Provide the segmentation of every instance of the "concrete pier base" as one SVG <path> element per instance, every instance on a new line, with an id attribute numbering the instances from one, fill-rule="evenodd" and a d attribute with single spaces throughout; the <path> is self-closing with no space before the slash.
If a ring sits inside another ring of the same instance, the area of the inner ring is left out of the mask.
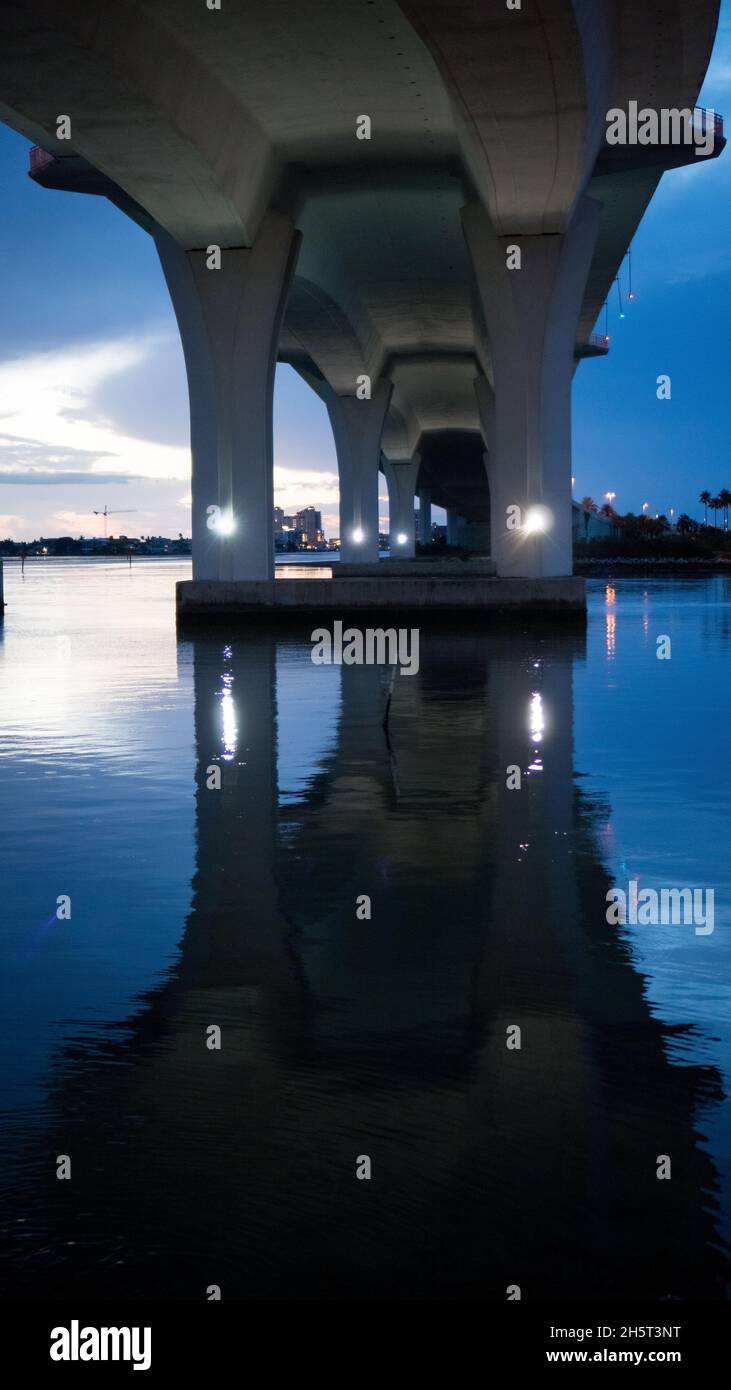
<path id="1" fill-rule="evenodd" d="M 380 614 L 393 621 L 400 615 L 417 615 L 426 622 L 431 615 L 462 614 L 474 617 L 510 617 L 513 621 L 536 617 L 563 617 L 584 622 L 586 610 L 585 581 L 580 577 L 520 578 L 468 577 L 393 577 L 380 578 L 282 579 L 267 581 L 233 581 L 187 580 L 176 583 L 177 618 L 209 621 L 243 615 L 272 620 L 306 614 L 337 617 L 369 613 Z"/>
<path id="2" fill-rule="evenodd" d="M 373 563 L 357 563 L 337 562 L 333 567 L 333 576 L 338 579 L 387 578 L 395 577 L 406 580 L 429 578 L 483 578 L 496 576 L 496 563 L 488 557 L 475 559 L 415 557 L 410 559 L 393 557 Z"/>

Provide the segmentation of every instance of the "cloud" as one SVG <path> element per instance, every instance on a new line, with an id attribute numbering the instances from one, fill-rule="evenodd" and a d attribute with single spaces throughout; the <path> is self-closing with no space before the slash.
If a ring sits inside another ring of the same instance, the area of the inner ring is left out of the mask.
<path id="1" fill-rule="evenodd" d="M 722 275 L 726 272 L 728 265 L 728 252 L 720 247 L 712 251 L 707 251 L 696 257 L 689 256 L 685 262 L 676 265 L 667 270 L 663 278 L 663 282 L 666 286 L 686 284 Z"/>
<path id="2" fill-rule="evenodd" d="M 716 186 L 726 184 L 729 178 L 728 163 L 722 156 L 709 159 L 699 158 L 686 164 L 665 172 L 658 192 L 655 196 L 656 201 L 660 196 L 660 191 L 663 198 L 675 194 L 688 195 L 689 185 L 701 184 L 704 179 L 709 179 L 709 192 L 713 191 L 710 181 Z M 701 188 L 695 190 L 695 197 L 701 197 Z"/>
<path id="3" fill-rule="evenodd" d="M 4 422 L 0 441 L 0 458 L 6 479 L 9 466 L 14 468 L 13 482 L 23 481 L 18 472 L 26 474 L 26 480 L 40 481 L 33 473 L 40 466 L 54 472 L 78 474 L 88 462 L 88 482 L 125 481 L 134 478 L 187 480 L 190 475 L 190 453 L 186 447 L 163 443 L 130 435 L 100 412 L 95 393 L 115 378 L 154 363 L 161 335 L 149 332 L 138 337 L 77 344 L 0 363 L 0 417 Z"/>
<path id="4" fill-rule="evenodd" d="M 731 87 L 731 59 L 724 57 L 717 62 L 712 61 L 709 70 L 707 82 L 706 86 L 710 86 L 720 91 L 724 91 Z"/>
<path id="5" fill-rule="evenodd" d="M 29 485 L 62 484 L 88 484 L 92 482 L 118 484 L 125 484 L 137 475 L 125 475 L 91 472 L 65 471 L 33 468 L 26 470 L 15 468 L 7 468 L 0 465 L 0 483 Z"/>
<path id="6" fill-rule="evenodd" d="M 51 520 L 62 523 L 66 533 L 86 535 L 91 534 L 102 534 L 103 518 L 97 516 L 92 512 L 85 513 L 72 510 L 61 510 L 53 513 Z"/>
<path id="7" fill-rule="evenodd" d="M 10 514 L 0 514 L 0 538 L 5 539 L 11 539 L 15 540 L 24 538 L 24 529 L 26 525 L 26 518 L 18 515 Z"/>
<path id="8" fill-rule="evenodd" d="M 731 12 L 724 6 L 719 19 L 715 42 L 709 65 L 699 97 L 699 104 L 714 107 L 719 95 L 723 97 L 731 86 Z"/>
<path id="9" fill-rule="evenodd" d="M 19 435 L 2 432 L 0 436 L 0 479 L 7 474 L 12 474 L 15 481 L 21 481 L 23 475 L 44 472 L 82 470 L 86 464 L 90 468 L 108 455 L 76 448 L 59 449 L 58 445 L 45 443 Z"/>
<path id="10" fill-rule="evenodd" d="M 25 450 L 39 451 L 50 458 L 55 454 L 59 454 L 55 446 L 40 445 L 36 438 L 27 438 L 16 433 L 10 433 L 0 432 L 0 447 L 12 447 L 21 452 Z M 80 449 L 73 448 L 59 456 L 79 459 L 86 458 L 93 460 L 97 455 Z M 13 412 L 7 412 L 1 418 L 5 418 Z"/>
<path id="11" fill-rule="evenodd" d="M 289 513 L 311 505 L 322 511 L 323 505 L 333 505 L 339 495 L 338 475 L 326 470 L 297 468 L 274 464 L 274 493 L 275 503 L 281 506 Z"/>
<path id="12" fill-rule="evenodd" d="M 26 508 L 25 497 L 11 489 L 17 483 L 29 498 L 26 525 L 47 536 L 57 528 L 77 534 L 101 534 L 100 521 L 92 511 L 108 501 L 112 510 L 140 507 L 142 501 L 159 505 L 149 529 L 167 533 L 190 527 L 184 512 L 190 508 L 190 447 L 173 441 L 187 431 L 188 405 L 179 394 L 184 372 L 179 342 L 152 325 L 138 335 L 77 343 L 0 362 L 0 495 L 8 508 Z M 323 513 L 328 533 L 338 534 L 338 481 L 331 430 L 320 403 L 297 378 L 293 389 L 289 368 L 277 376 L 275 498 L 289 513 L 311 504 Z M 128 520 L 136 528 L 143 524 L 143 512 Z M 115 529 L 128 518 L 120 516 L 114 523 Z M 74 495 L 61 495 L 66 484 Z"/>
<path id="13" fill-rule="evenodd" d="M 185 365 L 179 333 L 167 330 L 150 335 L 154 346 L 154 368 L 146 358 L 127 370 L 105 380 L 94 393 L 93 408 L 109 424 L 124 434 L 166 445 L 176 445 L 185 450 L 189 449 L 189 404 Z"/>

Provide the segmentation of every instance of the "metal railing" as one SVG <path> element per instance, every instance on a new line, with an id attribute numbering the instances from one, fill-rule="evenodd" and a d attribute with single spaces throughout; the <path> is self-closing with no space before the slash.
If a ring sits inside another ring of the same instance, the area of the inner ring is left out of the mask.
<path id="1" fill-rule="evenodd" d="M 53 162 L 56 157 L 38 146 L 33 146 L 30 151 L 29 162 L 29 169 L 31 174 L 36 174 Z"/>
<path id="2" fill-rule="evenodd" d="M 587 339 L 588 345 L 599 350 L 608 351 L 609 347 L 610 339 L 609 335 L 593 333 Z"/>
<path id="3" fill-rule="evenodd" d="M 693 125 L 700 124 L 703 129 L 707 129 L 707 124 L 708 118 L 711 113 L 709 109 L 698 106 L 693 108 Z M 713 116 L 714 138 L 723 139 L 724 125 L 723 116 L 714 111 Z M 697 120 L 700 116 L 701 120 Z"/>

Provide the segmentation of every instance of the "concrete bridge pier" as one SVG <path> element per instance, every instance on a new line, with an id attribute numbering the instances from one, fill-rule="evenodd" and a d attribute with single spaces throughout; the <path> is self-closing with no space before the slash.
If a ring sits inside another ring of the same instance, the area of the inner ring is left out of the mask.
<path id="1" fill-rule="evenodd" d="M 565 233 L 498 236 L 482 206 L 474 202 L 463 209 L 463 226 L 489 331 L 494 377 L 494 459 L 490 463 L 491 507 L 491 551 L 500 577 L 564 577 L 572 574 L 571 509 L 571 389 L 577 328 L 599 227 L 601 205 L 583 197 Z M 478 404 L 485 437 L 493 430 L 488 390 L 478 387 Z"/>
<path id="2" fill-rule="evenodd" d="M 474 379 L 474 388 L 482 436 L 485 444 L 483 459 L 489 487 L 491 482 L 491 462 L 495 457 L 496 450 L 495 441 L 495 394 L 492 386 L 486 377 L 480 376 Z"/>
<path id="3" fill-rule="evenodd" d="M 427 546 L 431 543 L 432 537 L 431 529 L 432 521 L 431 514 L 432 498 L 431 489 L 423 488 L 419 490 L 419 506 L 418 539 L 421 545 Z"/>
<path id="4" fill-rule="evenodd" d="M 211 248 L 186 251 L 160 228 L 154 236 L 181 334 L 187 370 L 191 424 L 192 472 L 192 554 L 194 579 L 233 580 L 271 580 L 274 575 L 272 418 L 273 386 L 280 327 L 301 238 L 288 217 L 269 211 L 251 248 Z"/>
<path id="5" fill-rule="evenodd" d="M 410 462 L 392 462 L 384 457 L 383 466 L 388 488 L 389 502 L 389 523 L 391 559 L 413 559 L 415 555 L 415 529 L 414 506 L 416 486 L 421 460 L 418 452 Z"/>
<path id="6" fill-rule="evenodd" d="M 461 536 L 464 520 L 462 516 L 453 509 L 447 509 L 447 543 L 451 546 L 459 546 L 461 543 Z"/>
<path id="7" fill-rule="evenodd" d="M 310 379 L 312 385 L 327 407 L 336 447 L 340 489 L 340 559 L 346 563 L 377 563 L 379 556 L 379 509 L 378 498 L 382 435 L 393 387 L 391 382 L 381 379 L 373 383 L 370 398 L 339 394 L 327 381 Z"/>

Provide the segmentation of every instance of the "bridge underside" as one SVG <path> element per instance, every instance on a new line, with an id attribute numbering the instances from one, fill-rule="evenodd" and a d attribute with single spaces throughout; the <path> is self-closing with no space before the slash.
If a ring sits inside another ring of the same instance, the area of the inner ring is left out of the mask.
<path id="1" fill-rule="evenodd" d="M 0 117 L 36 142 L 31 175 L 46 186 L 108 197 L 154 237 L 180 329 L 188 376 L 191 412 L 193 575 L 208 608 L 212 585 L 259 584 L 257 604 L 288 605 L 288 586 L 273 581 L 272 392 L 276 360 L 290 363 L 326 403 L 340 468 L 340 550 L 346 564 L 377 562 L 379 468 L 387 475 L 393 552 L 419 585 L 416 540 L 426 541 L 431 504 L 446 507 L 450 542 L 493 558 L 498 580 L 565 581 L 571 574 L 571 383 L 578 360 L 608 350 L 591 332 L 639 221 L 664 170 L 698 157 L 690 145 L 608 146 L 606 112 L 634 101 L 652 109 L 693 107 L 708 63 L 717 20 L 718 0 L 597 0 L 590 10 L 578 0 L 525 0 L 519 11 L 469 0 L 311 0 L 228 0 L 218 11 L 168 0 L 101 0 L 95 4 L 0 0 Z M 721 153 L 724 133 L 715 121 L 709 155 Z"/>

